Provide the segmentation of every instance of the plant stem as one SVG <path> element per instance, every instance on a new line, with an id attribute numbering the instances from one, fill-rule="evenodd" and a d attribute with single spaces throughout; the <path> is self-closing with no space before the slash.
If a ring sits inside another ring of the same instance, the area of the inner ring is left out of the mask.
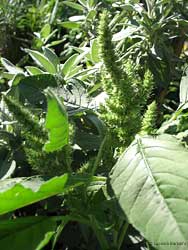
<path id="1" fill-rule="evenodd" d="M 102 250 L 109 250 L 110 248 L 104 234 L 101 229 L 100 229 L 98 224 L 96 220 L 93 216 L 89 217 L 91 218 L 91 226 L 97 238 Z"/>
<path id="2" fill-rule="evenodd" d="M 127 231 L 129 224 L 126 220 L 122 226 L 120 236 L 119 235 L 117 246 L 119 247 L 116 249 L 120 250 L 122 244 Z"/>
<path id="3" fill-rule="evenodd" d="M 108 135 L 106 135 L 103 140 L 101 144 L 98 152 L 97 157 L 94 163 L 94 165 L 92 171 L 92 175 L 94 175 L 99 165 L 103 155 L 103 151 L 106 145 L 106 140 L 107 142 Z"/>

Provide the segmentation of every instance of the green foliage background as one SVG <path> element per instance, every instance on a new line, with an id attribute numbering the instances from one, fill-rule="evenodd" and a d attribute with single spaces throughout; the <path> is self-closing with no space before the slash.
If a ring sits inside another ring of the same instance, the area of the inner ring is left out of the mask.
<path id="1" fill-rule="evenodd" d="M 121 250 L 125 249 L 144 250 L 172 250 L 187 249 L 188 233 L 187 199 L 188 177 L 187 161 L 188 123 L 188 73 L 187 66 L 188 4 L 186 0 L 127 0 L 108 0 L 104 1 L 94 0 L 44 0 L 6 1 L 2 0 L 0 4 L 0 54 L 1 58 L 0 79 L 0 201 L 0 247 L 4 249 L 19 250 L 60 250 Z"/>

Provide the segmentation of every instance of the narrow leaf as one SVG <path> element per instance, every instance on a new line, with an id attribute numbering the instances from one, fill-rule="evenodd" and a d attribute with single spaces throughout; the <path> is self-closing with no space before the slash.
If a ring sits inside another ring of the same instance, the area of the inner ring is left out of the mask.
<path id="1" fill-rule="evenodd" d="M 78 16 L 73 16 L 69 17 L 69 21 L 76 22 L 80 21 L 85 20 L 86 17 L 84 15 L 80 15 Z"/>
<path id="2" fill-rule="evenodd" d="M 180 105 L 181 105 L 185 103 L 188 101 L 188 76 L 183 76 L 180 83 Z"/>
<path id="3" fill-rule="evenodd" d="M 59 58 L 58 57 L 53 50 L 46 47 L 43 47 L 43 50 L 44 54 L 50 61 L 54 66 L 57 70 L 57 65 L 60 64 Z"/>
<path id="4" fill-rule="evenodd" d="M 63 1 L 64 4 L 68 6 L 77 10 L 83 11 L 84 9 L 82 6 L 82 5 L 72 2 L 68 1 Z"/>
<path id="5" fill-rule="evenodd" d="M 0 168 L 0 179 L 3 180 L 4 180 L 11 177 L 11 176 L 14 172 L 16 168 L 16 162 L 13 160 L 11 161 L 9 154 L 3 162 Z"/>
<path id="6" fill-rule="evenodd" d="M 70 72 L 73 67 L 74 64 L 76 60 L 79 55 L 80 54 L 75 54 L 71 56 L 64 64 L 62 68 L 62 72 L 64 75 L 65 76 Z"/>
<path id="7" fill-rule="evenodd" d="M 64 21 L 66 22 L 61 22 L 61 25 L 66 28 L 73 29 L 80 28 L 80 23 L 76 22 L 68 21 Z"/>
<path id="8" fill-rule="evenodd" d="M 98 47 L 97 39 L 94 39 L 91 44 L 91 54 L 92 60 L 96 63 L 100 62 L 99 52 Z"/>
<path id="9" fill-rule="evenodd" d="M 37 51 L 27 49 L 26 51 L 27 51 L 32 58 L 38 65 L 42 67 L 48 72 L 52 74 L 55 74 L 56 73 L 56 69 L 54 65 L 50 62 L 48 58 L 39 52 Z"/>
<path id="10" fill-rule="evenodd" d="M 50 24 L 45 24 L 40 33 L 42 38 L 47 38 L 51 32 L 51 28 Z"/>
<path id="11" fill-rule="evenodd" d="M 43 74 L 44 72 L 40 69 L 36 67 L 32 66 L 27 66 L 25 67 L 26 69 L 30 75 L 34 75 Z"/>
<path id="12" fill-rule="evenodd" d="M 87 7 L 87 3 L 86 0 L 78 0 L 78 1 L 82 6 Z"/>
<path id="13" fill-rule="evenodd" d="M 37 247 L 36 250 L 43 250 L 46 245 L 48 244 L 55 233 L 55 231 L 51 231 L 46 233 L 44 238 Z"/>
<path id="14" fill-rule="evenodd" d="M 9 73 L 14 74 L 23 73 L 23 70 L 20 68 L 11 63 L 10 61 L 5 58 L 1 58 L 1 62 L 2 64 Z"/>
<path id="15" fill-rule="evenodd" d="M 131 36 L 137 29 L 137 27 L 126 27 L 128 28 L 124 29 L 117 33 L 113 35 L 113 41 L 120 41 L 126 38 Z"/>
<path id="16" fill-rule="evenodd" d="M 51 14 L 50 20 L 50 24 L 52 24 L 54 21 L 58 10 L 59 0 L 56 0 L 54 6 L 54 7 Z"/>

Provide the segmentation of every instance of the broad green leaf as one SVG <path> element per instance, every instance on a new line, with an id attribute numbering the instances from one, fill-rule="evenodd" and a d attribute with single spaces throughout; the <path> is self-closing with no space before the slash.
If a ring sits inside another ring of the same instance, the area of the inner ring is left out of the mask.
<path id="1" fill-rule="evenodd" d="M 69 140 L 69 129 L 68 118 L 67 113 L 63 104 L 61 100 L 49 89 L 46 92 L 48 107 L 46 118 L 45 128 L 49 131 L 49 140 L 44 146 L 44 150 L 47 152 L 52 152 L 60 149 L 67 145 Z"/>
<path id="2" fill-rule="evenodd" d="M 172 136 L 164 134 L 155 138 L 147 136 L 145 137 L 137 137 L 135 140 L 120 158 L 114 167 L 110 178 L 111 186 L 116 198 L 122 210 L 125 214 L 130 222 L 150 243 L 157 244 L 157 250 L 178 250 L 176 249 L 186 250 L 188 246 L 184 245 L 178 248 L 177 243 L 188 242 L 188 193 L 184 190 L 188 190 L 188 170 L 187 166 L 188 158 L 188 150 L 185 148 Z M 170 246 L 169 242 L 175 243 Z"/>
<path id="3" fill-rule="evenodd" d="M 103 138 L 102 137 L 98 135 L 92 134 L 86 133 L 88 132 L 78 131 L 77 133 L 77 130 L 75 136 L 74 140 L 77 145 L 83 150 L 97 150 L 99 149 L 101 144 L 103 140 Z"/>
<path id="4" fill-rule="evenodd" d="M 27 49 L 26 51 L 27 51 L 32 58 L 37 64 L 43 68 L 48 72 L 52 74 L 55 74 L 56 73 L 56 69 L 54 65 L 50 62 L 48 58 L 39 52 L 37 51 Z"/>
<path id="5" fill-rule="evenodd" d="M 1 220 L 0 223 L 0 243 L 1 249 L 12 250 L 33 250 L 38 249 L 36 250 L 42 249 L 44 249 L 39 247 L 41 246 L 43 242 L 43 246 L 48 243 L 47 240 L 51 240 L 48 238 L 55 232 L 56 226 L 56 222 L 53 218 L 47 217 L 41 217 L 43 216 L 36 217 L 32 216 L 34 217 L 26 217 L 9 220 Z"/>
<path id="6" fill-rule="evenodd" d="M 44 102 L 45 98 L 45 97 L 43 93 L 43 90 L 49 87 L 57 87 L 57 82 L 54 76 L 50 74 L 37 74 L 39 75 L 35 75 L 26 77 L 20 81 L 18 86 L 19 90 L 20 97 L 27 100 L 30 103 L 37 105 L 43 100 Z"/>
<path id="7" fill-rule="evenodd" d="M 27 179 L 25 178 L 16 178 L 0 181 L 0 197 L 1 201 L 0 206 L 0 214 L 3 214 L 14 210 L 25 206 L 36 202 L 47 198 L 58 194 L 64 192 L 66 189 L 66 184 L 68 180 L 68 175 L 66 174 L 64 175 L 59 177 L 55 177 L 48 181 L 44 181 L 38 178 Z"/>
<path id="8" fill-rule="evenodd" d="M 68 6 L 77 10 L 83 11 L 84 9 L 82 6 L 82 5 L 72 2 L 68 1 L 63 1 L 64 4 Z"/>
<path id="9" fill-rule="evenodd" d="M 92 181 L 98 180 L 98 177 L 83 176 L 77 175 L 72 175 L 65 174 L 57 177 L 55 177 L 47 181 L 45 181 L 39 177 L 25 178 L 26 177 L 18 178 L 7 179 L 0 182 L 0 215 L 4 214 L 34 203 L 56 195 L 66 193 L 76 187 Z"/>
<path id="10" fill-rule="evenodd" d="M 43 90 L 48 87 L 57 87 L 57 83 L 55 77 L 53 75 L 49 74 L 37 74 L 39 75 L 35 75 L 26 77 L 20 81 L 19 86 L 26 85 L 24 86 L 29 87 L 31 86 L 41 90 Z"/>
<path id="11" fill-rule="evenodd" d="M 20 68 L 11 63 L 10 61 L 5 58 L 1 57 L 1 62 L 2 64 L 9 73 L 14 74 L 23 73 L 23 69 Z"/>
<path id="12" fill-rule="evenodd" d="M 75 54 L 73 55 L 63 64 L 62 71 L 64 75 L 65 76 L 71 71 L 77 58 L 79 55 L 80 54 Z"/>
<path id="13" fill-rule="evenodd" d="M 73 29 L 80 28 L 80 26 L 81 24 L 77 22 L 67 21 L 63 22 L 61 22 L 61 25 L 66 28 Z"/>
<path id="14" fill-rule="evenodd" d="M 43 47 L 43 50 L 44 54 L 50 61 L 55 67 L 57 70 L 57 65 L 60 64 L 59 58 L 58 57 L 53 50 L 46 47 Z"/>
<path id="15" fill-rule="evenodd" d="M 98 133 L 102 138 L 103 140 L 106 133 L 106 128 L 104 122 L 95 114 L 87 114 L 87 115 L 86 119 L 90 122 L 91 122 L 98 132 Z"/>
<path id="16" fill-rule="evenodd" d="M 43 74 L 44 72 L 40 69 L 36 67 L 32 66 L 27 66 L 25 67 L 26 69 L 30 75 L 34 75 Z"/>

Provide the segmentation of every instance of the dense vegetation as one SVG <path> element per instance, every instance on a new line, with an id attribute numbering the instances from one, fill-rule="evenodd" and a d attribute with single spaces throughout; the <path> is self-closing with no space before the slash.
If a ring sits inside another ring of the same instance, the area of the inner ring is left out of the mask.
<path id="1" fill-rule="evenodd" d="M 120 250 L 126 249 L 143 250 L 188 250 L 188 116 L 188 0 L 100 0 L 0 0 L 0 53 L 1 57 L 0 82 L 0 249 L 15 250 Z"/>

